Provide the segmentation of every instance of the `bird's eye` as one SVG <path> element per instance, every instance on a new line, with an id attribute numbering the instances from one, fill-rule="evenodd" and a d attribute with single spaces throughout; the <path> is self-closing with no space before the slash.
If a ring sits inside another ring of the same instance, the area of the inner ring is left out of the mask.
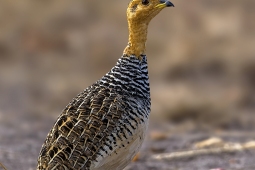
<path id="1" fill-rule="evenodd" d="M 142 0 L 142 4 L 144 5 L 148 5 L 149 4 L 149 0 Z"/>

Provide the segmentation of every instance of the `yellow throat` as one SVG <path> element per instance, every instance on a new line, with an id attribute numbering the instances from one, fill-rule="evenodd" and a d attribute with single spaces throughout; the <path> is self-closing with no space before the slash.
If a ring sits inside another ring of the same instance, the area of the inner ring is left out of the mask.
<path id="1" fill-rule="evenodd" d="M 151 19 L 155 17 L 163 8 L 167 7 L 174 6 L 170 1 L 164 0 L 131 0 L 131 1 L 128 6 L 127 12 L 127 16 L 129 33 L 129 38 L 127 47 L 124 50 L 123 54 L 128 56 L 133 55 L 139 58 L 140 60 L 140 56 L 144 54 L 146 49 L 147 32 L 149 23 L 150 23 Z"/>

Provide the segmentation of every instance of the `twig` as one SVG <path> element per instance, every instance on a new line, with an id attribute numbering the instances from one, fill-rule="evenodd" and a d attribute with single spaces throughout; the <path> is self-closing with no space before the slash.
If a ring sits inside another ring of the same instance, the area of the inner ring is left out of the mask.
<path id="1" fill-rule="evenodd" d="M 238 152 L 251 149 L 255 149 L 255 141 L 251 142 L 249 142 L 245 144 L 225 144 L 225 146 L 217 148 L 202 149 L 186 151 L 177 152 L 160 154 L 154 155 L 153 154 L 152 159 L 163 160 L 169 160 L 181 158 L 185 158 L 197 156 L 211 154 L 218 154 L 234 152 Z"/>
<path id="2" fill-rule="evenodd" d="M 0 168 L 1 166 L 4 170 L 8 170 L 7 169 L 0 161 Z"/>

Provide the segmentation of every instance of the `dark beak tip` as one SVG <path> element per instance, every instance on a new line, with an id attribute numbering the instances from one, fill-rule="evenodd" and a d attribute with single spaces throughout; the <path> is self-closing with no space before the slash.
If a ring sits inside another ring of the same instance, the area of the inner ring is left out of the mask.
<path id="1" fill-rule="evenodd" d="M 174 4 L 172 2 L 168 1 L 166 3 L 167 8 L 168 7 L 174 7 Z"/>

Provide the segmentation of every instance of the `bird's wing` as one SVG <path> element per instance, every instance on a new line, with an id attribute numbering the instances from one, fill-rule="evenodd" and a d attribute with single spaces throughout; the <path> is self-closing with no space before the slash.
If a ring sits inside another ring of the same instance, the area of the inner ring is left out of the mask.
<path id="1" fill-rule="evenodd" d="M 104 147 L 106 139 L 114 131 L 119 120 L 125 111 L 125 102 L 122 101 L 121 96 L 109 89 L 99 87 L 101 86 L 93 85 L 81 93 L 68 104 L 54 125 L 51 131 L 50 131 L 42 148 L 38 162 L 38 166 L 44 167 L 46 169 L 55 169 L 53 168 L 62 169 L 78 169 L 82 167 L 90 167 L 91 163 L 99 156 L 102 156 L 102 152 L 108 152 Z M 109 145 L 107 149 L 112 149 Z"/>

